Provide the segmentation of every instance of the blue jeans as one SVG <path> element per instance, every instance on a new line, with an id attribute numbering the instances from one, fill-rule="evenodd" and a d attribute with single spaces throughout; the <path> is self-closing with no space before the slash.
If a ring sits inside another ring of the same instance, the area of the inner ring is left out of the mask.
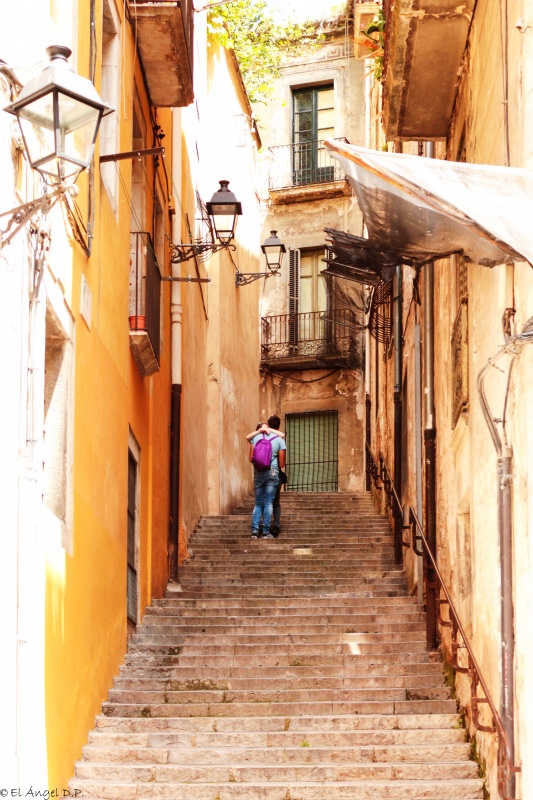
<path id="1" fill-rule="evenodd" d="M 273 503 L 279 484 L 279 472 L 276 468 L 263 471 L 254 470 L 254 479 L 255 505 L 252 516 L 252 532 L 258 532 L 261 516 L 263 519 L 263 534 L 269 533 L 273 509 Z"/>

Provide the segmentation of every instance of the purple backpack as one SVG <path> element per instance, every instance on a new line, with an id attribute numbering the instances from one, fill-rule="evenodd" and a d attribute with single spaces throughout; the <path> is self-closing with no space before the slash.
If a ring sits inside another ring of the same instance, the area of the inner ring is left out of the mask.
<path id="1" fill-rule="evenodd" d="M 267 438 L 267 434 L 263 433 L 263 438 L 256 443 L 253 450 L 252 459 L 252 463 L 257 470 L 264 471 L 270 469 L 272 458 L 272 441 L 280 437 L 276 436 L 272 437 L 271 439 Z"/>

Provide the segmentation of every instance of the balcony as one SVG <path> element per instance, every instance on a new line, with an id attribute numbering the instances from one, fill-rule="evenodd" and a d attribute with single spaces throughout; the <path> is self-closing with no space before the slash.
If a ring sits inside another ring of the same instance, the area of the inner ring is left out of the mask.
<path id="1" fill-rule="evenodd" d="M 159 371 L 160 345 L 160 318 L 161 274 L 156 260 L 150 235 L 145 232 L 131 232 L 130 237 L 130 282 L 129 301 L 130 347 L 142 377 L 147 377 Z"/>
<path id="2" fill-rule="evenodd" d="M 362 348 L 361 325 L 354 308 L 342 308 L 329 312 L 311 312 L 263 317 L 261 321 L 261 364 L 264 368 L 278 370 L 323 368 L 333 366 L 349 368 L 361 368 Z"/>
<path id="3" fill-rule="evenodd" d="M 386 3 L 386 27 L 385 72 L 383 103 L 385 133 L 388 140 L 413 140 L 445 138 L 447 135 L 459 79 L 458 74 L 464 53 L 474 2 L 470 0 L 460 4 L 450 0 L 399 0 Z"/>
<path id="4" fill-rule="evenodd" d="M 344 171 L 337 160 L 326 151 L 323 140 L 270 147 L 269 190 L 271 201 L 279 203 L 288 203 L 321 198 L 328 196 L 332 197 L 350 194 Z M 341 137 L 338 141 L 348 142 L 346 138 Z"/>
<path id="5" fill-rule="evenodd" d="M 157 107 L 183 107 L 188 105 L 194 100 L 193 83 L 193 57 L 194 9 L 192 0 L 137 0 L 129 6 L 137 39 L 138 48 L 152 104 Z"/>

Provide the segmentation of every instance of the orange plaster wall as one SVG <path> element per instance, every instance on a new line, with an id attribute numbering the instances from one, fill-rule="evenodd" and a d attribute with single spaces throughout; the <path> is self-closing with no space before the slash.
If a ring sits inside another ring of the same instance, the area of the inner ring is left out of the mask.
<path id="1" fill-rule="evenodd" d="M 72 553 L 50 553 L 46 587 L 45 658 L 46 729 L 50 786 L 66 788 L 83 747 L 127 648 L 126 590 L 127 564 L 127 482 L 129 429 L 133 432 L 141 448 L 140 547 L 139 581 L 141 614 L 153 596 L 162 596 L 167 579 L 170 370 L 170 318 L 168 285 L 163 283 L 163 348 L 160 373 L 142 380 L 129 349 L 128 311 L 130 206 L 125 191 L 129 193 L 131 162 L 122 160 L 120 167 L 125 186 L 120 189 L 118 224 L 95 170 L 96 221 L 92 257 L 87 260 L 75 244 L 73 248 L 73 312 L 75 320 L 74 443 L 74 512 Z M 132 54 L 131 41 L 124 57 L 127 117 L 121 120 L 121 150 L 131 150 L 131 109 L 133 78 L 131 72 Z M 85 273 L 92 295 L 92 322 L 90 331 L 79 312 L 81 275 Z M 151 197 L 153 161 L 145 165 L 149 179 L 147 186 L 146 231 L 151 229 Z M 151 147 L 151 128 L 146 97 L 142 103 Z M 170 134 L 170 112 L 160 118 Z M 172 155 L 167 145 L 169 169 Z M 144 86 L 139 72 L 137 86 Z"/>

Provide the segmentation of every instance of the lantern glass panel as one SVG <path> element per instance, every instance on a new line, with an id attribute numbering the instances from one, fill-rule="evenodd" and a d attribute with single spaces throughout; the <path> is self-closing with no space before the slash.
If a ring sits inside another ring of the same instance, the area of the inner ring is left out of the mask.
<path id="1" fill-rule="evenodd" d="M 101 110 L 60 91 L 51 91 L 19 109 L 19 120 L 32 166 L 54 177 L 55 181 L 73 178 L 81 169 L 89 167 L 101 116 Z"/>
<path id="2" fill-rule="evenodd" d="M 212 205 L 212 213 L 216 234 L 221 242 L 229 242 L 234 236 L 237 218 L 233 206 L 220 205 Z"/>

